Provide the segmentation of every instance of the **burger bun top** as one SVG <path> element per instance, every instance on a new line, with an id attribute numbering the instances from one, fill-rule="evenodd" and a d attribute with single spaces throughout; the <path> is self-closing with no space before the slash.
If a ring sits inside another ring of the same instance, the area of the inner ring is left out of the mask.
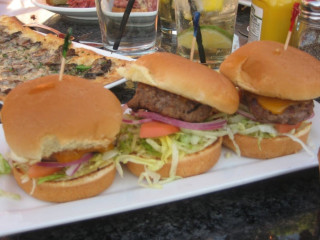
<path id="1" fill-rule="evenodd" d="M 14 156 L 21 160 L 38 162 L 43 158 L 48 157 L 53 153 L 68 150 L 104 149 L 112 143 L 120 129 L 122 117 L 122 111 L 120 102 L 112 92 L 101 85 L 75 76 L 64 75 L 61 81 L 58 80 L 58 75 L 50 75 L 25 82 L 19 85 L 8 94 L 5 100 L 1 114 L 5 136 L 7 142 Z"/>
<path id="2" fill-rule="evenodd" d="M 140 82 L 184 97 L 210 106 L 222 112 L 232 114 L 238 109 L 239 99 L 238 93 L 234 85 L 225 77 L 221 74 L 199 63 L 193 62 L 180 56 L 169 53 L 159 52 L 153 54 L 145 55 L 125 68 L 119 68 L 118 72 L 127 79 L 130 80 Z"/>
<path id="3" fill-rule="evenodd" d="M 282 43 L 270 41 L 256 41 L 244 45 L 231 54 L 220 66 L 220 72 L 228 78 L 235 84 L 241 88 L 250 92 L 260 95 L 282 99 L 297 100 L 308 100 L 316 98 L 320 96 L 320 61 L 305 52 L 290 46 L 285 51 Z"/>

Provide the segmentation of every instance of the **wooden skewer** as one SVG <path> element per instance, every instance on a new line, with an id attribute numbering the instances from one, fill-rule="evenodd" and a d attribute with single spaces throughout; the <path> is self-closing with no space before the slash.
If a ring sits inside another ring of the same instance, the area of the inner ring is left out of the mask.
<path id="1" fill-rule="evenodd" d="M 320 146 L 318 152 L 318 156 L 319 168 L 319 174 L 320 172 Z"/>
<path id="2" fill-rule="evenodd" d="M 286 41 L 284 46 L 284 50 L 287 50 L 291 37 L 292 33 L 293 25 L 294 27 L 295 20 L 299 13 L 299 3 L 297 2 L 295 2 L 293 6 L 292 14 L 291 18 L 291 22 L 289 30 L 287 36 Z"/>
<path id="3" fill-rule="evenodd" d="M 59 74 L 59 81 L 62 81 L 63 76 L 65 67 L 65 59 L 66 58 L 62 57 L 61 66 Z"/>
<path id="4" fill-rule="evenodd" d="M 66 60 L 67 54 L 69 47 L 70 43 L 71 45 L 70 37 L 72 34 L 72 30 L 73 29 L 69 28 L 64 40 L 64 43 L 62 51 L 61 61 L 61 65 L 59 75 L 59 81 L 62 81 L 63 76 L 65 67 Z"/>
<path id="5" fill-rule="evenodd" d="M 192 61 L 194 57 L 194 53 L 196 41 L 196 37 L 193 37 L 192 42 L 191 48 L 190 52 L 191 50 L 190 55 L 190 60 Z"/>

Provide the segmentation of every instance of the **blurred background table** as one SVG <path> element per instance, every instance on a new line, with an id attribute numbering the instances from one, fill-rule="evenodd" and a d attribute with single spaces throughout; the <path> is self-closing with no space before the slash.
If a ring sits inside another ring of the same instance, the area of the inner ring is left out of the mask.
<path id="1" fill-rule="evenodd" d="M 228 240 L 239 239 L 320 240 L 320 194 L 319 169 L 315 167 L 269 179 L 188 199 L 118 214 L 27 232 L 0 238 L 2 240 L 55 239 L 85 239 L 89 240 L 100 239 L 206 239 L 223 239 Z M 2 7 L 7 3 L 0 2 L 1 14 L 16 15 L 22 22 L 27 23 L 35 22 L 44 24 L 64 32 L 71 26 L 77 41 L 86 41 L 101 42 L 99 26 L 98 21 L 91 21 L 71 20 L 58 14 L 54 14 L 45 10 L 29 6 L 27 10 L 6 10 Z M 246 44 L 250 8 L 239 4 L 236 29 L 236 34 L 239 38 L 240 45 Z M 127 102 L 134 92 L 123 84 L 112 89 L 122 102 Z M 163 51 L 160 34 L 156 45 Z M 42 216 L 46 218 L 51 216 Z"/>

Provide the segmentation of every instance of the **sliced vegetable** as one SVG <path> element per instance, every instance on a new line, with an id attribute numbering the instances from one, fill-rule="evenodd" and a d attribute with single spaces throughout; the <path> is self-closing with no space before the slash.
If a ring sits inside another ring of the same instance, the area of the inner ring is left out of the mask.
<path id="1" fill-rule="evenodd" d="M 20 200 L 21 198 L 21 196 L 19 194 L 13 193 L 0 189 L 0 197 L 5 197 L 16 200 Z"/>
<path id="2" fill-rule="evenodd" d="M 67 168 L 69 169 L 66 170 L 66 174 L 69 176 L 73 176 L 77 170 L 78 170 L 81 165 L 81 163 L 77 163 L 79 164 L 75 164 Z"/>
<path id="3" fill-rule="evenodd" d="M 140 138 L 151 138 L 165 136 L 181 131 L 180 130 L 178 127 L 168 124 L 160 122 L 154 121 L 150 122 L 147 122 L 142 124 L 140 130 Z"/>
<path id="4" fill-rule="evenodd" d="M 60 168 L 62 167 L 50 167 L 40 166 L 35 164 L 35 165 L 30 166 L 30 168 L 28 170 L 27 175 L 31 178 L 35 178 L 44 177 L 52 174 L 62 169 Z"/>
<path id="5" fill-rule="evenodd" d="M 280 133 L 287 133 L 294 129 L 296 129 L 300 127 L 301 126 L 301 122 L 293 125 L 285 124 L 274 124 L 275 129 Z"/>
<path id="6" fill-rule="evenodd" d="M 239 109 L 238 108 L 237 113 L 251 120 L 255 120 L 255 119 L 254 115 L 246 111 Z"/>
<path id="7" fill-rule="evenodd" d="M 70 166 L 76 164 L 82 163 L 87 161 L 91 158 L 93 157 L 93 153 L 88 153 L 86 154 L 85 154 L 80 158 L 74 161 L 70 162 L 41 162 L 37 163 L 38 166 L 51 167 L 65 167 Z"/>
<path id="8" fill-rule="evenodd" d="M 196 123 L 192 123 L 179 120 L 169 117 L 164 116 L 160 114 L 152 112 L 140 111 L 136 113 L 132 113 L 139 117 L 144 118 L 149 118 L 155 121 L 157 121 L 169 124 L 177 127 L 182 128 L 197 130 L 212 130 L 221 128 L 225 125 L 227 121 L 223 119 L 219 119 L 212 121 L 208 122 Z"/>
<path id="9" fill-rule="evenodd" d="M 0 174 L 9 174 L 11 172 L 11 168 L 8 162 L 4 159 L 2 155 L 0 153 Z"/>
<path id="10" fill-rule="evenodd" d="M 91 69 L 91 66 L 81 65 L 77 65 L 76 68 L 78 71 L 85 71 Z"/>
<path id="11" fill-rule="evenodd" d="M 122 119 L 122 123 L 123 122 L 127 124 L 140 124 L 148 122 L 150 122 L 153 120 L 149 119 L 142 119 L 136 120 L 126 119 Z"/>

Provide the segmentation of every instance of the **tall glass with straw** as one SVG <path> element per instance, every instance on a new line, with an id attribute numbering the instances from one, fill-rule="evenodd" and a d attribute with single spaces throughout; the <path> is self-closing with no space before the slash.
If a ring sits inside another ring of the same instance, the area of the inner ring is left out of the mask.
<path id="1" fill-rule="evenodd" d="M 176 25 L 177 29 L 177 54 L 190 59 L 194 31 L 193 24 L 194 11 L 200 12 L 199 28 L 201 33 L 203 46 L 206 58 L 206 63 L 210 68 L 218 69 L 222 61 L 231 53 L 232 49 L 233 40 L 238 2 L 237 0 L 175 0 Z M 200 61 L 200 57 L 197 43 L 194 49 L 194 54 L 193 61 Z"/>

